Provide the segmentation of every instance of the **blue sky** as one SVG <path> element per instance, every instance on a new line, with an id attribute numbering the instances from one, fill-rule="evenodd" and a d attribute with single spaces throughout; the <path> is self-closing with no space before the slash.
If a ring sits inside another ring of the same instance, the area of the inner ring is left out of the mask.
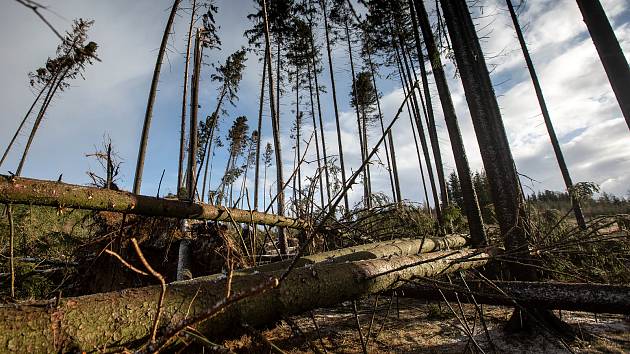
<path id="1" fill-rule="evenodd" d="M 90 181 L 84 171 L 98 168 L 96 163 L 85 156 L 99 146 L 105 133 L 110 136 L 124 162 L 122 170 L 122 188 L 131 189 L 138 143 L 156 54 L 171 1 L 91 1 L 81 0 L 43 1 L 53 11 L 44 13 L 58 29 L 69 29 L 72 19 L 80 17 L 96 20 L 89 38 L 98 43 L 101 62 L 87 69 L 85 81 L 75 80 L 70 89 L 55 100 L 35 140 L 22 175 L 35 178 L 55 179 L 62 173 L 66 182 L 84 184 Z M 525 34 L 559 136 L 575 181 L 592 181 L 601 185 L 604 191 L 627 196 L 630 183 L 630 135 L 574 0 L 529 0 L 521 15 L 521 24 L 528 26 Z M 485 36 L 484 51 L 494 69 L 492 74 L 518 170 L 537 181 L 524 180 L 525 188 L 563 190 L 563 185 L 507 11 L 501 0 L 482 0 L 484 16 L 478 20 L 478 28 Z M 0 48 L 4 54 L 0 71 L 3 82 L 0 98 L 0 147 L 5 147 L 34 96 L 28 85 L 27 73 L 39 67 L 55 50 L 58 40 L 30 11 L 13 1 L 4 1 L 0 13 Z M 169 47 L 168 60 L 164 63 L 151 132 L 142 193 L 155 194 L 162 169 L 166 170 L 162 192 L 174 192 L 176 183 L 180 112 L 187 13 L 182 11 L 175 24 Z M 253 2 L 219 0 L 218 22 L 223 49 L 206 52 L 206 63 L 223 62 L 228 55 L 247 43 L 242 33 L 252 25 L 245 16 L 253 10 Z M 355 116 L 348 102 L 350 86 L 347 48 L 338 45 L 333 52 L 342 125 L 344 151 L 349 171 L 360 164 Z M 393 130 L 404 197 L 413 201 L 423 201 L 415 152 L 408 119 L 405 115 Z M 239 94 L 240 100 L 223 118 L 223 135 L 235 117 L 246 114 L 252 126 L 257 118 L 261 63 L 250 53 Z M 462 89 L 451 62 L 444 60 L 472 168 L 479 170 L 482 166 Z M 625 0 L 602 1 L 627 58 L 630 51 L 630 12 Z M 295 93 L 282 97 L 282 122 L 285 175 L 289 175 L 293 162 L 289 132 L 294 116 L 291 112 Z M 402 98 L 401 84 L 394 80 L 379 79 L 385 120 L 390 121 Z M 208 78 L 213 69 L 206 67 L 202 76 L 200 117 L 204 117 L 214 110 L 216 87 Z M 333 112 L 328 93 L 323 100 L 328 154 L 334 154 L 337 150 Z M 447 173 L 455 168 L 436 95 L 434 101 L 441 150 L 444 154 Z M 384 168 L 373 166 L 374 190 L 389 193 L 388 179 Z M 18 147 L 0 171 L 14 170 L 26 137 L 23 133 Z M 215 162 L 214 187 L 225 166 L 224 153 L 218 153 Z M 272 140 L 266 110 L 263 143 Z M 329 72 L 325 69 L 318 79 L 330 90 Z M 351 199 L 357 202 L 362 192 L 360 185 L 351 191 Z M 311 175 L 314 165 L 305 166 L 304 175 Z M 313 127 L 306 123 L 304 135 L 308 137 Z M 369 141 L 374 144 L 378 137 L 375 130 Z M 316 40 L 323 43 L 320 27 Z"/>

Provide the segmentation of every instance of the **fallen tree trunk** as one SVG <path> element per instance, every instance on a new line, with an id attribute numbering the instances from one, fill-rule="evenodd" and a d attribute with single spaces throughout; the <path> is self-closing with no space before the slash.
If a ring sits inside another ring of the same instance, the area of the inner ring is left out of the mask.
<path id="1" fill-rule="evenodd" d="M 10 203 L 73 208 L 103 211 L 121 212 L 138 215 L 187 219 L 226 221 L 234 221 L 238 223 L 250 223 L 301 229 L 305 229 L 310 226 L 307 221 L 283 216 L 233 208 L 165 199 L 134 194 L 128 192 L 81 186 L 57 182 L 47 181 L 10 176 L 0 175 L 0 203 Z"/>
<path id="2" fill-rule="evenodd" d="M 451 249 L 458 249 L 467 245 L 470 240 L 463 235 L 454 234 L 441 237 L 427 237 L 423 239 L 397 239 L 354 246 L 310 255 L 304 256 L 297 260 L 296 267 L 301 267 L 306 265 L 324 262 L 329 263 L 339 263 L 349 261 L 355 261 L 381 258 L 395 256 L 413 255 Z M 285 269 L 292 263 L 292 260 L 285 260 L 247 269 L 242 270 L 243 273 L 262 272 L 267 272 Z"/>
<path id="3" fill-rule="evenodd" d="M 439 286 L 447 300 L 468 303 L 474 302 L 472 297 L 467 295 L 472 294 L 476 302 L 480 304 L 511 306 L 518 305 L 525 307 L 603 313 L 626 314 L 630 313 L 630 287 L 617 285 L 582 283 L 561 283 L 506 281 L 495 281 L 496 287 L 480 282 L 469 283 L 470 291 L 462 287 Z M 443 297 L 436 287 L 431 285 L 407 284 L 399 288 L 401 296 L 430 300 L 443 301 Z"/>
<path id="4" fill-rule="evenodd" d="M 321 307 L 331 306 L 341 302 L 384 291 L 398 285 L 400 280 L 407 280 L 418 276 L 429 277 L 485 265 L 493 255 L 477 250 L 462 250 L 458 251 L 443 251 L 429 254 L 333 264 L 316 264 L 310 267 L 296 269 L 275 289 L 249 297 L 225 309 L 195 328 L 210 338 L 227 331 L 242 322 L 252 325 L 269 324 L 285 316 Z M 62 299 L 57 306 L 7 305 L 0 307 L 0 352 L 53 352 L 107 350 L 136 347 L 148 339 L 155 316 L 155 304 L 161 294 L 159 285 L 115 292 Z M 226 291 L 226 279 L 212 280 L 203 277 L 197 279 L 169 284 L 166 291 L 160 324 L 160 332 L 179 323 L 184 319 L 197 316 L 223 299 Z M 232 278 L 231 292 L 238 293 L 253 288 L 273 277 L 280 278 L 281 272 L 253 274 Z"/>

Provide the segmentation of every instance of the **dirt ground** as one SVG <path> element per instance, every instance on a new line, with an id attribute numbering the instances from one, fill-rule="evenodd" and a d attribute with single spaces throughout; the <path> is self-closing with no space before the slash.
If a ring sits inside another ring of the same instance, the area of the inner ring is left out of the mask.
<path id="1" fill-rule="evenodd" d="M 359 320 L 368 353 L 462 353 L 466 352 L 527 353 L 630 353 L 630 317 L 621 315 L 597 315 L 579 312 L 555 312 L 573 326 L 581 339 L 565 342 L 543 330 L 536 330 L 532 333 L 515 334 L 507 335 L 503 330 L 503 326 L 511 314 L 511 309 L 497 306 L 483 306 L 485 329 L 474 306 L 463 304 L 461 308 L 455 303 L 449 303 L 458 315 L 456 317 L 446 303 L 428 303 L 418 300 L 401 298 L 392 300 L 381 296 L 376 307 L 376 315 L 372 317 L 375 297 L 371 297 L 358 303 Z M 222 343 L 228 348 L 238 353 L 282 352 L 291 353 L 362 353 L 362 347 L 352 303 L 344 303 L 340 307 L 317 310 L 312 313 L 285 319 L 272 328 L 259 332 L 255 331 Z"/>

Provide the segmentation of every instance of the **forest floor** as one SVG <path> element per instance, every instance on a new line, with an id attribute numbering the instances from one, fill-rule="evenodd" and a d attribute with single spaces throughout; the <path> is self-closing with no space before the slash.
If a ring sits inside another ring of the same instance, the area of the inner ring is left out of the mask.
<path id="1" fill-rule="evenodd" d="M 381 297 L 374 319 L 367 347 L 368 353 L 452 353 L 479 352 L 477 345 L 485 352 L 510 353 L 630 353 L 630 317 L 624 316 L 561 311 L 561 317 L 575 328 L 578 335 L 584 338 L 563 344 L 561 339 L 541 330 L 520 334 L 505 334 L 503 327 L 512 312 L 510 308 L 495 306 L 483 306 L 487 334 L 473 305 L 462 304 L 468 327 L 472 329 L 475 345 L 463 329 L 461 311 L 457 303 L 451 303 L 459 317 L 454 316 L 446 304 L 427 303 L 420 300 L 400 298 L 397 305 L 395 299 L 387 316 L 390 299 Z M 268 344 L 247 334 L 238 338 L 224 342 L 225 346 L 238 353 L 270 352 L 270 343 L 278 348 L 274 352 L 299 353 L 362 353 L 362 347 L 351 303 L 346 303 L 335 308 L 320 309 L 313 312 L 319 330 L 319 334 L 309 314 L 292 317 L 279 323 L 274 327 L 261 332 Z M 361 302 L 358 312 L 364 338 L 368 330 L 374 307 L 374 297 Z"/>

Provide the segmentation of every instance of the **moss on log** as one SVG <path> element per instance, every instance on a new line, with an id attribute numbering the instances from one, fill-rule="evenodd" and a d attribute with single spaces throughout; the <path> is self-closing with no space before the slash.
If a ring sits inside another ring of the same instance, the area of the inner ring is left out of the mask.
<path id="1" fill-rule="evenodd" d="M 512 306 L 516 304 L 525 307 L 548 309 L 580 311 L 600 313 L 630 314 L 630 286 L 584 283 L 527 282 L 515 281 L 494 281 L 497 288 L 478 282 L 468 284 L 476 302 L 482 304 Z M 430 300 L 443 301 L 443 297 L 434 286 L 424 285 L 414 285 L 406 284 L 399 289 L 404 296 Z M 458 289 L 443 288 L 442 292 L 449 301 L 471 302 L 473 298 L 465 295 L 471 293 L 462 288 Z M 457 291 L 460 297 L 456 297 Z"/>
<path id="2" fill-rule="evenodd" d="M 0 203 L 30 204 L 66 208 L 73 208 L 104 211 L 122 212 L 147 216 L 168 217 L 187 219 L 230 221 L 230 216 L 235 222 L 244 223 L 251 223 L 302 229 L 309 227 L 309 223 L 303 220 L 277 215 L 226 207 L 180 201 L 133 194 L 128 192 L 74 185 L 64 183 L 0 175 Z"/>
<path id="3" fill-rule="evenodd" d="M 209 320 L 197 326 L 198 330 L 211 338 L 227 331 L 243 321 L 251 325 L 269 324 L 285 316 L 335 304 L 396 287 L 400 281 L 419 276 L 429 277 L 469 268 L 482 266 L 488 262 L 490 254 L 474 250 L 444 251 L 424 255 L 402 256 L 353 262 L 328 264 L 320 263 L 312 266 L 296 269 L 275 289 L 245 299 L 229 307 Z M 0 352 L 66 352 L 71 350 L 88 351 L 108 351 L 137 346 L 147 340 L 155 314 L 155 305 L 160 293 L 160 286 L 152 286 L 111 293 L 97 294 L 60 300 L 59 306 L 47 305 L 6 305 L 0 307 Z M 198 315 L 222 299 L 225 293 L 226 279 L 212 280 L 203 277 L 169 284 L 166 293 L 160 326 L 161 330 L 178 323 L 184 318 Z M 247 275 L 233 278 L 232 291 L 237 292 L 250 289 L 272 277 L 279 277 L 281 272 Z"/>

